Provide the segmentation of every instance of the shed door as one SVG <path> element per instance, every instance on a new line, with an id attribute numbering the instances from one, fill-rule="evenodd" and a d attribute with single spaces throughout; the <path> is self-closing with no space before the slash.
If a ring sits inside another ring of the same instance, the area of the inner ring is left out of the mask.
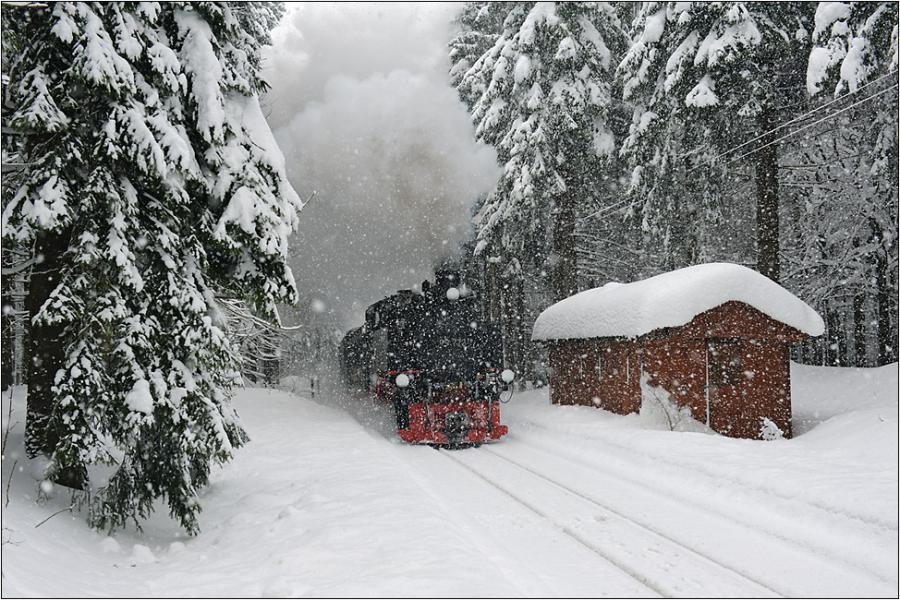
<path id="1" fill-rule="evenodd" d="M 591 402 L 595 385 L 595 372 L 596 368 L 594 355 L 586 346 L 579 349 L 574 361 L 573 380 L 572 388 L 574 393 L 574 403 L 582 405 L 591 405 Z"/>
<path id="2" fill-rule="evenodd" d="M 629 402 L 631 382 L 631 368 L 632 362 L 631 353 L 626 346 L 619 344 L 613 344 L 600 352 L 601 363 L 600 396 L 601 404 L 603 408 L 617 413 L 624 414 L 630 406 Z"/>
<path id="3" fill-rule="evenodd" d="M 729 338 L 707 340 L 707 425 L 720 432 L 727 432 L 731 427 L 731 423 L 736 415 L 731 414 L 740 410 L 740 406 L 736 406 L 732 400 L 735 396 L 733 387 L 740 384 L 743 378 L 742 361 L 742 347 L 739 339 Z"/>

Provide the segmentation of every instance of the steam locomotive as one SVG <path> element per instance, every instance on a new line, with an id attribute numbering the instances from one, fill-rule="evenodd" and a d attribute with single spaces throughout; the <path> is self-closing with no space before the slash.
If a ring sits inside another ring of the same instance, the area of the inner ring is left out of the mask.
<path id="1" fill-rule="evenodd" d="M 423 281 L 421 293 L 405 289 L 368 307 L 364 325 L 348 332 L 340 344 L 341 371 L 344 382 L 352 392 L 364 393 L 393 406 L 399 438 L 407 442 L 456 447 L 497 440 L 509 431 L 500 421 L 500 395 L 513 380 L 512 371 L 502 369 L 502 352 L 499 332 L 494 325 L 480 319 L 475 298 L 459 285 L 459 272 L 445 269 L 437 271 L 434 285 Z"/>

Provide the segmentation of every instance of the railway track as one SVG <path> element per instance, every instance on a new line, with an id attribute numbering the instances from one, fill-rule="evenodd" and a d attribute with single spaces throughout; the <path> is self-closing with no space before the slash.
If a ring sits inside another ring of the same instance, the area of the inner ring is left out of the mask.
<path id="1" fill-rule="evenodd" d="M 812 544 L 809 532 L 789 534 L 788 529 L 797 527 L 796 519 L 790 516 L 790 506 L 784 507 L 780 527 L 758 517 L 753 523 L 745 517 L 737 516 L 734 511 L 727 512 L 715 503 L 706 502 L 699 493 L 695 498 L 684 497 L 683 493 L 651 485 L 645 478 L 635 477 L 633 472 L 639 472 L 643 464 L 628 457 L 629 448 L 604 440 L 592 438 L 591 443 L 609 449 L 611 454 L 632 467 L 631 474 L 622 468 L 612 468 L 586 460 L 562 445 L 533 437 L 528 438 L 528 451 L 557 459 L 563 459 L 604 477 L 614 479 L 652 495 L 663 496 L 701 507 L 709 514 L 729 521 L 741 527 L 748 528 L 793 546 L 800 551 L 820 555 L 836 563 L 853 568 L 887 585 L 895 585 L 894 580 L 884 574 L 896 565 L 888 557 L 873 555 L 850 555 L 848 548 L 856 549 L 865 548 L 865 542 L 858 536 L 853 536 L 852 528 L 842 528 L 840 540 L 824 539 Z M 797 499 L 794 511 L 805 516 L 816 515 L 835 523 L 834 519 L 855 521 L 857 526 L 873 530 L 892 531 L 896 537 L 896 529 L 887 524 L 881 523 L 876 524 L 839 511 L 831 511 L 816 504 Z M 750 494 L 746 502 L 751 502 L 762 491 L 740 484 L 741 489 Z M 820 530 L 813 531 L 813 536 L 834 537 L 836 529 L 830 528 L 824 531 Z M 777 495 L 767 501 L 776 500 L 781 503 L 791 500 Z M 658 460 L 665 465 L 679 466 L 663 457 Z M 880 570 L 872 566 L 880 562 L 884 564 Z"/>
<path id="2" fill-rule="evenodd" d="M 666 534 L 635 520 L 600 501 L 525 465 L 483 446 L 460 453 L 441 452 L 445 457 L 552 524 L 560 531 L 643 585 L 664 597 L 688 596 L 757 597 L 779 597 L 788 595 L 750 575 L 723 563 L 713 556 L 690 547 Z"/>
<path id="3" fill-rule="evenodd" d="M 843 518 L 873 529 L 897 529 L 896 524 L 845 511 L 837 507 L 827 505 L 817 502 L 780 493 L 776 490 L 768 489 L 763 492 L 782 501 L 801 504 L 808 510 L 833 516 L 839 516 Z M 752 493 L 759 493 L 763 490 L 737 477 L 729 477 L 727 473 L 719 471 L 705 471 L 702 464 L 677 462 L 663 456 L 659 456 L 642 453 L 641 457 L 676 467 L 682 468 L 686 467 L 691 470 L 700 472 L 707 476 L 719 479 L 727 479 L 731 485 Z M 610 450 L 620 457 L 627 456 L 636 450 L 632 447 L 626 446 L 601 437 L 590 437 L 591 444 L 601 446 Z M 542 423 L 534 421 L 527 421 L 528 426 L 545 432 L 549 435 L 553 433 L 553 429 Z M 554 449 L 563 449 L 557 443 Z M 528 443 L 533 444 L 534 440 L 530 439 Z"/>

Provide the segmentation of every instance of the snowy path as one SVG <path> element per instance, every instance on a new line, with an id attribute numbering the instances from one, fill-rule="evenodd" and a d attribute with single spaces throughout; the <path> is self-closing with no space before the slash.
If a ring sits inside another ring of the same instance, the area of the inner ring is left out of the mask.
<path id="1" fill-rule="evenodd" d="M 333 408 L 279 390 L 241 390 L 235 402 L 254 440 L 215 479 L 203 498 L 202 535 L 185 539 L 164 515 L 154 516 L 141 533 L 126 531 L 109 538 L 86 529 L 81 516 L 58 515 L 36 529 L 34 525 L 68 504 L 68 497 L 56 491 L 40 505 L 34 502 L 37 466 L 21 460 L 21 425 L 14 427 L 3 463 L 4 482 L 17 464 L 4 513 L 3 596 L 577 596 L 889 596 L 897 594 L 897 404 L 883 398 L 896 390 L 895 374 L 852 386 L 857 395 L 875 398 L 815 426 L 793 441 L 767 443 L 733 440 L 704 434 L 657 431 L 636 416 L 620 417 L 592 409 L 547 406 L 545 390 L 519 395 L 504 409 L 512 434 L 499 443 L 457 452 L 402 445 L 391 435 L 389 412 L 356 402 Z M 14 423 L 23 409 L 17 401 Z"/>

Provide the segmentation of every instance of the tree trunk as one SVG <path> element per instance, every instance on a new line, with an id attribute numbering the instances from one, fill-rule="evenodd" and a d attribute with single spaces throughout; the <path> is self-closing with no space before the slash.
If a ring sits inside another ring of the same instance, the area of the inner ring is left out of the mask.
<path id="1" fill-rule="evenodd" d="M 893 292 L 890 288 L 888 282 L 888 263 L 882 247 L 876 252 L 876 294 L 877 316 L 878 362 L 879 366 L 888 364 L 896 360 L 896 350 L 893 346 L 893 340 L 891 335 L 890 310 L 890 296 Z"/>
<path id="2" fill-rule="evenodd" d="M 2 299 L 2 315 L 0 319 L 2 325 L 2 390 L 6 391 L 10 386 L 22 383 L 21 347 L 22 341 L 22 323 L 24 319 L 22 311 L 22 280 L 30 267 L 25 266 L 31 261 L 23 262 L 22 256 L 18 252 L 20 245 L 13 245 L 12 251 L 4 250 L 2 258 L 2 266 L 5 272 L 0 286 Z"/>
<path id="3" fill-rule="evenodd" d="M 827 347 L 826 351 L 828 356 L 827 363 L 828 366 L 846 366 L 842 361 L 842 351 L 843 339 L 841 328 L 841 321 L 839 311 L 830 308 L 826 310 L 825 319 L 827 323 L 827 328 L 826 337 Z"/>
<path id="4" fill-rule="evenodd" d="M 574 294 L 578 291 L 577 276 L 577 259 L 575 234 L 576 220 L 576 208 L 574 198 L 568 194 L 557 200 L 554 213 L 552 257 L 553 255 L 552 274 L 554 300 L 559 301 Z"/>
<path id="5" fill-rule="evenodd" d="M 4 287 L 2 298 L 2 316 L 0 316 L 0 322 L 2 322 L 2 359 L 0 359 L 0 363 L 2 363 L 2 391 L 6 391 L 13 383 L 14 376 L 15 346 L 15 326 L 13 314 L 14 306 L 14 302 L 12 296 L 6 294 L 6 290 Z"/>
<path id="6" fill-rule="evenodd" d="M 855 295 L 853 299 L 854 339 L 854 364 L 858 367 L 864 367 L 868 366 L 866 347 L 866 333 L 865 294 L 861 292 Z"/>
<path id="7" fill-rule="evenodd" d="M 891 296 L 896 293 L 891 287 L 889 273 L 890 266 L 887 256 L 887 250 L 884 245 L 884 232 L 878 221 L 870 218 L 869 222 L 875 247 L 873 265 L 875 273 L 876 336 L 877 342 L 876 364 L 880 366 L 894 362 L 897 356 L 892 335 L 891 318 Z"/>
<path id="8" fill-rule="evenodd" d="M 510 278 L 506 277 L 502 280 L 501 311 L 501 321 L 503 346 L 504 354 L 503 359 L 505 367 L 516 371 L 519 363 L 518 351 L 519 347 L 517 340 L 518 335 L 517 320 L 515 312 L 517 304 L 514 296 L 515 292 Z"/>
<path id="9" fill-rule="evenodd" d="M 37 260 L 32 270 L 24 306 L 28 315 L 28 332 L 26 346 L 26 382 L 28 389 L 26 412 L 25 439 L 26 452 L 30 458 L 43 454 L 49 456 L 55 451 L 60 440 L 60 432 L 53 429 L 51 419 L 54 406 L 54 394 L 52 389 L 56 372 L 64 366 L 66 350 L 63 344 L 64 328 L 60 325 L 37 324 L 33 321 L 58 284 L 63 256 L 69 245 L 70 232 L 45 231 L 39 233 L 35 242 L 34 254 Z M 84 488 L 86 476 L 81 470 L 61 470 L 54 474 L 54 480 L 59 484 L 78 489 Z"/>
<path id="10" fill-rule="evenodd" d="M 525 319 L 525 284 L 522 277 L 517 277 L 515 284 L 515 292 L 516 336 L 518 363 L 514 369 L 518 380 L 516 384 L 519 390 L 524 389 L 525 381 L 531 370 L 531 366 L 529 364 L 530 328 Z"/>
<path id="11" fill-rule="evenodd" d="M 756 176 L 757 206 L 757 271 L 778 283 L 780 276 L 779 249 L 779 232 L 778 143 L 773 143 L 757 151 L 755 168 Z M 764 109 L 758 120 L 760 131 L 768 131 L 772 129 L 774 120 L 769 109 Z M 769 144 L 775 138 L 774 133 L 761 138 L 760 145 Z"/>
<path id="12" fill-rule="evenodd" d="M 484 312 L 483 317 L 486 321 L 499 324 L 501 321 L 501 293 L 498 261 L 488 253 L 484 253 Z"/>

